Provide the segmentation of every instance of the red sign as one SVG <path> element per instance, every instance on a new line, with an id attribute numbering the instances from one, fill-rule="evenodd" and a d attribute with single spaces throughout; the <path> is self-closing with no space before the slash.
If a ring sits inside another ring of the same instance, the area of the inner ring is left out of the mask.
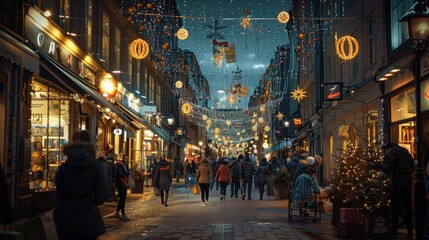
<path id="1" fill-rule="evenodd" d="M 297 117 L 294 117 L 293 120 L 294 127 L 297 128 L 302 126 L 302 118 L 298 117 L 300 118 Z"/>
<path id="2" fill-rule="evenodd" d="M 342 98 L 342 83 L 327 83 L 323 85 L 324 89 L 324 93 L 326 102 L 327 101 L 334 101 L 341 100 Z"/>

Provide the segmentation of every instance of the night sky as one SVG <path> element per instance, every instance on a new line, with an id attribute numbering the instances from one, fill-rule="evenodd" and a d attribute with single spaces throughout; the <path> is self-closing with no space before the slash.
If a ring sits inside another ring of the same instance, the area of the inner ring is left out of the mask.
<path id="1" fill-rule="evenodd" d="M 180 15 L 185 16 L 182 23 L 189 33 L 189 37 L 185 40 L 179 42 L 179 47 L 183 49 L 187 49 L 194 52 L 200 65 L 202 73 L 209 81 L 212 99 L 210 103 L 210 107 L 216 107 L 215 101 L 220 100 L 220 108 L 241 108 L 246 107 L 250 97 L 258 83 L 261 76 L 265 71 L 274 55 L 277 46 L 285 44 L 289 42 L 285 24 L 278 23 L 277 18 L 278 13 L 282 11 L 289 11 L 290 7 L 290 1 L 267 0 L 257 1 L 240 1 L 232 0 L 226 1 L 179 0 L 177 3 Z M 225 26 L 225 28 L 218 31 L 225 39 L 217 39 L 222 42 L 235 43 L 236 47 L 236 63 L 229 63 L 224 62 L 217 66 L 213 62 L 212 39 L 206 37 L 214 32 L 207 25 L 213 26 L 216 18 L 218 21 L 218 27 Z M 225 101 L 225 94 L 218 93 L 218 90 L 225 90 L 227 93 L 231 91 L 231 84 L 238 82 L 233 80 L 237 66 L 242 72 L 241 84 L 249 87 L 249 93 L 246 98 L 242 99 L 234 105 L 231 105 Z M 246 29 L 240 26 L 241 19 L 249 14 L 254 18 L 260 18 L 260 20 L 251 20 L 250 26 Z"/>

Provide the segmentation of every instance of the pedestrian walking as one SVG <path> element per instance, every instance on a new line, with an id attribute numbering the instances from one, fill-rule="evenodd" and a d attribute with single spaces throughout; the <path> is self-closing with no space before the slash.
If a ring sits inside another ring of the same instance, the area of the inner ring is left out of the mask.
<path id="1" fill-rule="evenodd" d="M 186 187 L 188 187 L 190 179 L 192 174 L 191 165 L 188 159 L 186 158 L 184 162 L 182 164 L 182 170 L 184 174 L 185 179 L 185 183 Z"/>
<path id="2" fill-rule="evenodd" d="M 56 174 L 56 190 L 57 200 L 53 215 L 56 228 L 59 239 L 95 239 L 100 235 L 104 233 L 105 229 L 102 217 L 97 206 L 103 204 L 107 198 L 109 192 L 107 188 L 106 179 L 100 163 L 95 160 L 95 147 L 89 143 L 90 138 L 88 132 L 84 131 L 73 133 L 73 141 L 67 144 L 63 148 L 63 152 L 67 159 L 65 163 L 60 166 Z"/>
<path id="3" fill-rule="evenodd" d="M 252 200 L 251 196 L 252 190 L 253 180 L 253 176 L 256 172 L 256 168 L 252 161 L 251 161 L 250 157 L 248 153 L 245 153 L 245 155 L 244 159 L 241 163 L 241 172 L 242 186 L 241 190 L 242 200 L 246 200 L 246 188 L 247 190 L 247 198 L 248 200 Z"/>
<path id="4" fill-rule="evenodd" d="M 209 163 L 210 165 L 211 170 L 214 175 L 216 173 L 215 169 L 216 171 L 216 165 L 217 163 L 215 158 L 212 158 Z M 214 185 L 214 176 L 212 175 L 210 179 L 210 190 L 212 190 Z"/>
<path id="5" fill-rule="evenodd" d="M 155 183 L 155 174 L 158 167 L 159 162 L 159 158 L 155 158 L 151 164 L 150 169 L 150 173 L 152 180 L 152 184 L 153 190 L 155 195 L 157 196 L 159 195 L 159 191 L 156 186 Z"/>
<path id="6" fill-rule="evenodd" d="M 213 173 L 212 172 L 209 163 L 210 162 L 206 159 L 202 159 L 197 173 L 197 182 L 199 183 L 201 195 L 203 206 L 207 206 L 208 202 L 209 194 L 210 180 Z"/>
<path id="7" fill-rule="evenodd" d="M 229 163 L 225 160 L 227 159 L 224 159 L 221 164 L 221 165 L 218 170 L 217 170 L 215 179 L 220 182 L 219 183 L 221 188 L 221 193 L 220 200 L 226 200 L 226 188 L 229 183 L 231 183 L 232 180 L 231 173 L 227 165 Z"/>
<path id="8" fill-rule="evenodd" d="M 119 197 L 119 199 L 116 210 L 114 216 L 124 221 L 129 221 L 130 219 L 126 216 L 125 211 L 125 206 L 128 186 L 130 174 L 129 165 L 129 156 L 125 153 L 122 158 L 122 161 L 118 161 L 116 164 L 116 180 L 115 182 Z M 119 212 L 121 212 L 121 216 Z"/>
<path id="9" fill-rule="evenodd" d="M 263 200 L 264 191 L 265 189 L 265 185 L 267 182 L 267 176 L 271 174 L 271 172 L 268 168 L 267 163 L 267 159 L 265 158 L 263 158 L 259 164 L 259 166 L 257 170 L 256 171 L 256 184 L 257 184 L 259 188 L 259 192 L 260 200 Z"/>
<path id="10" fill-rule="evenodd" d="M 215 168 L 215 172 L 216 174 L 218 170 L 221 165 L 221 164 L 223 160 L 222 158 L 218 158 L 216 162 Z M 215 178 L 216 188 L 217 191 L 219 187 L 219 180 L 218 182 Z"/>
<path id="11" fill-rule="evenodd" d="M 405 213 L 404 219 L 407 227 L 407 237 L 411 239 L 413 235 L 412 214 L 412 202 L 411 204 L 413 182 L 414 160 L 406 148 L 400 146 L 396 143 L 392 143 L 383 144 L 382 149 L 386 152 L 387 163 L 382 163 L 370 162 L 369 165 L 375 169 L 381 170 L 388 175 L 390 180 L 389 187 L 391 201 L 392 217 L 392 236 L 397 238 L 399 219 L 399 212 L 401 208 L 401 203 Z"/>
<path id="12" fill-rule="evenodd" d="M 114 200 L 114 190 L 112 193 L 112 188 L 114 180 L 114 172 L 116 169 L 114 166 L 113 162 L 109 162 L 106 158 L 104 152 L 100 151 L 98 152 L 97 153 L 97 157 L 96 159 L 100 164 L 101 165 L 104 172 L 104 174 L 106 178 L 106 186 L 109 191 L 108 198 L 107 196 L 107 201 L 111 202 L 112 201 Z"/>
<path id="13" fill-rule="evenodd" d="M 179 182 L 180 177 L 181 179 L 182 173 L 180 158 L 178 157 L 176 157 L 174 161 L 174 167 L 175 173 L 176 183 L 180 183 Z"/>
<path id="14" fill-rule="evenodd" d="M 237 197 L 238 199 L 238 191 L 240 183 L 240 166 L 237 159 L 234 157 L 233 157 L 228 165 L 228 166 L 230 170 L 232 179 L 231 186 L 231 199 L 234 195 L 236 199 Z"/>
<path id="15" fill-rule="evenodd" d="M 160 192 L 161 202 L 166 208 L 168 206 L 168 202 L 169 192 L 171 186 L 172 180 L 172 174 L 169 163 L 164 159 L 161 159 L 159 162 L 158 167 L 155 173 L 155 185 Z"/>

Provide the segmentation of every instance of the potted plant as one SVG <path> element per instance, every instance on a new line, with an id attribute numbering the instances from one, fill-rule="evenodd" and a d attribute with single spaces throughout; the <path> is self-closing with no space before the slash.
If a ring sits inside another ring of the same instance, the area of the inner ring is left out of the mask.
<path id="1" fill-rule="evenodd" d="M 138 167 L 139 165 L 138 163 L 134 163 L 132 166 L 132 170 L 131 181 L 132 179 L 131 188 L 131 192 L 134 193 L 143 193 L 144 182 L 145 178 L 145 170 L 142 169 Z"/>
<path id="2" fill-rule="evenodd" d="M 288 197 L 288 193 L 290 188 L 291 180 L 291 174 L 285 169 L 280 169 L 280 170 L 273 174 L 270 180 L 269 179 L 269 184 L 273 186 L 275 198 L 276 200 L 283 199 L 287 199 Z"/>

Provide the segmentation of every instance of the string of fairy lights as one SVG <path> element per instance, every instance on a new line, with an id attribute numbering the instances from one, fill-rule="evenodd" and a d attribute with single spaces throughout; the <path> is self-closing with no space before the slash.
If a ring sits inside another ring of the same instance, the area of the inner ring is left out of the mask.
<path id="1" fill-rule="evenodd" d="M 164 6 L 168 3 L 164 0 L 155 3 L 135 0 L 132 4 L 123 2 L 121 10 L 129 23 L 137 25 L 139 30 L 147 39 L 137 39 L 130 44 L 130 54 L 137 59 L 145 59 L 149 55 L 155 67 L 159 66 L 161 61 L 166 61 L 165 56 L 171 57 L 172 51 L 168 42 L 175 38 L 181 41 L 185 41 L 199 31 L 204 31 L 200 28 L 187 28 L 194 25 L 188 21 L 201 21 L 212 30 L 213 46 L 213 55 L 211 59 L 214 67 L 218 67 L 217 74 L 209 75 L 217 77 L 223 76 L 224 88 L 233 80 L 233 75 L 227 76 L 227 69 L 230 69 L 226 53 L 229 47 L 228 41 L 224 46 L 224 39 L 223 34 L 227 34 L 239 32 L 245 36 L 244 47 L 248 48 L 248 37 L 251 32 L 256 39 L 256 58 L 261 54 L 258 39 L 263 29 L 264 33 L 274 34 L 278 30 L 285 31 L 285 26 L 290 20 L 289 12 L 280 9 L 274 16 L 263 17 L 259 16 L 267 3 L 260 1 L 255 9 L 244 8 L 243 14 L 218 18 L 225 22 L 232 22 L 229 26 L 219 25 L 215 17 L 206 16 L 207 10 L 206 4 L 203 4 L 203 16 L 197 16 L 193 9 L 187 10 L 188 3 L 183 0 L 183 11 L 184 15 L 168 12 Z M 208 138 L 231 144 L 243 142 L 247 139 L 256 139 L 259 134 L 270 131 L 269 123 L 265 121 L 271 119 L 271 115 L 276 112 L 280 102 L 288 91 L 290 82 L 297 78 L 298 71 L 291 71 L 292 74 L 286 76 L 286 82 L 282 89 L 278 88 L 271 94 L 276 98 L 262 102 L 257 106 L 242 109 L 238 107 L 241 99 L 246 99 L 248 92 L 243 76 L 248 79 L 252 74 L 241 75 L 238 81 L 239 88 L 238 93 L 228 92 L 226 98 L 227 102 L 222 110 L 218 106 L 210 108 L 201 107 L 189 101 L 187 97 L 183 95 L 181 109 L 184 114 L 194 119 L 197 125 L 207 128 Z M 308 4 L 303 0 L 299 4 L 299 13 L 295 18 L 292 24 L 292 31 L 296 33 L 297 41 L 291 41 L 290 45 L 298 54 L 298 60 L 303 71 L 306 72 L 306 65 L 310 62 L 318 40 L 315 33 L 320 30 L 318 20 L 325 20 L 321 18 L 315 18 L 315 11 L 313 3 Z M 359 47 L 357 40 L 350 36 L 344 36 L 335 41 L 338 56 L 344 60 L 350 60 L 358 55 Z M 344 3 L 335 1 L 327 7 L 327 20 L 323 22 L 324 31 L 332 31 L 335 18 L 344 17 Z M 265 84 L 267 95 L 270 96 L 271 86 L 279 86 L 280 77 L 264 74 L 259 81 Z M 307 96 L 305 90 L 298 87 L 289 93 L 298 103 Z M 264 29 L 263 26 L 265 21 L 276 21 L 283 27 Z M 180 94 L 185 94 L 183 81 L 179 80 L 175 83 L 176 91 Z M 149 45 L 156 43 L 162 47 L 155 48 L 150 55 Z M 166 37 L 159 40 L 159 32 L 163 33 Z M 232 38 L 231 43 L 237 44 L 237 38 Z M 170 69 L 178 69 L 179 67 L 173 65 Z M 223 11 L 223 4 L 219 4 L 219 8 Z M 293 70 L 294 66 L 291 62 L 289 67 Z M 227 32 L 222 29 L 230 27 Z M 169 24 L 161 25 L 164 21 Z M 320 4 L 327 2 L 321 0 Z M 233 4 L 231 0 L 229 6 Z M 280 55 L 285 53 L 280 51 Z"/>

